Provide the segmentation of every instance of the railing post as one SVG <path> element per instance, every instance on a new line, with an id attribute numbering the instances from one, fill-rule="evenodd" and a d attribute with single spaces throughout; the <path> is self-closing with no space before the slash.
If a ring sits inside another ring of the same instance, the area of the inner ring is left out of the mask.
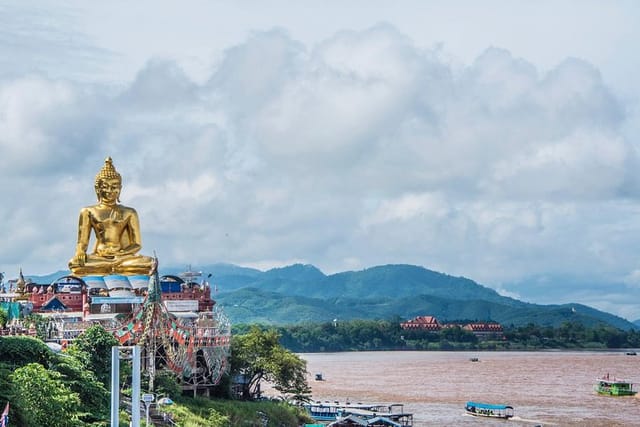
<path id="1" fill-rule="evenodd" d="M 124 347 L 118 346 L 112 346 L 112 353 L 111 388 L 111 427 L 119 427 L 119 414 L 120 400 L 119 396 L 120 390 L 119 372 L 121 358 L 132 360 L 132 386 L 131 409 L 131 427 L 140 427 L 140 403 L 141 381 L 141 349 L 137 346 Z M 120 354 L 122 350 L 126 354 Z"/>
<path id="2" fill-rule="evenodd" d="M 112 346 L 112 356 L 111 379 L 111 427 L 119 427 L 119 364 L 120 360 L 119 353 L 119 346 Z"/>
<path id="3" fill-rule="evenodd" d="M 132 346 L 132 361 L 133 365 L 132 374 L 132 412 L 131 416 L 132 420 L 132 427 L 140 427 L 140 404 L 141 382 L 141 366 L 140 353 L 141 351 L 139 346 Z"/>

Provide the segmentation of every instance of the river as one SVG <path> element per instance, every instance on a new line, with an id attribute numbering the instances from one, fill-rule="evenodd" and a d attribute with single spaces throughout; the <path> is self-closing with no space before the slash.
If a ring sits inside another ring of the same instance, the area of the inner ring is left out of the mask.
<path id="1" fill-rule="evenodd" d="M 589 352 L 546 351 L 534 352 L 426 352 L 369 352 L 313 353 L 299 354 L 306 362 L 314 400 L 345 401 L 369 403 L 403 403 L 405 411 L 414 413 L 414 426 L 483 426 L 504 425 L 506 421 L 483 419 L 464 415 L 464 403 L 469 400 L 491 403 L 509 404 L 515 408 L 515 416 L 507 425 L 608 426 L 640 426 L 640 399 L 637 395 L 633 397 L 611 397 L 598 395 L 593 388 L 596 378 L 606 374 L 640 383 L 640 356 L 626 355 L 625 351 Z M 315 373 L 321 373 L 325 381 L 315 381 Z M 478 357 L 477 363 L 470 360 Z"/>

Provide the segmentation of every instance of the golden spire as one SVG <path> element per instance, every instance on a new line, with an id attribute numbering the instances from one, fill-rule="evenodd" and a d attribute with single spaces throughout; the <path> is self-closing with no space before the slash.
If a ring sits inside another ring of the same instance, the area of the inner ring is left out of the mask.
<path id="1" fill-rule="evenodd" d="M 99 182 L 104 179 L 117 179 L 121 182 L 121 175 L 118 173 L 113 165 L 112 157 L 107 157 L 103 167 L 96 176 L 95 181 L 95 185 L 97 186 Z"/>
<path id="2" fill-rule="evenodd" d="M 19 276 L 18 280 L 16 284 L 16 292 L 20 294 L 24 294 L 26 290 L 25 287 L 26 287 L 26 283 L 25 279 L 23 275 L 22 269 L 20 266 Z"/>

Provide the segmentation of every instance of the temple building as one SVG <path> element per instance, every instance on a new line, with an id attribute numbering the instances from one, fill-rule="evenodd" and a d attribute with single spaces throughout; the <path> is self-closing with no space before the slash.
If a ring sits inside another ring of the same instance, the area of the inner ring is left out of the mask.
<path id="1" fill-rule="evenodd" d="M 437 332 L 445 328 L 458 327 L 462 329 L 473 333 L 479 340 L 496 339 L 504 339 L 504 333 L 502 325 L 496 322 L 484 322 L 462 323 L 441 323 L 433 316 L 418 316 L 405 322 L 400 322 L 400 327 L 405 330 L 421 330 Z"/>
<path id="2" fill-rule="evenodd" d="M 405 322 L 400 323 L 401 329 L 412 330 L 423 330 L 432 331 L 436 332 L 441 330 L 441 326 L 435 317 L 431 316 L 418 316 L 414 318 Z"/>
<path id="3" fill-rule="evenodd" d="M 481 340 L 494 339 L 504 339 L 504 333 L 502 325 L 496 322 L 478 322 L 474 323 L 467 324 L 462 327 L 463 329 L 471 332 L 475 335 Z"/>

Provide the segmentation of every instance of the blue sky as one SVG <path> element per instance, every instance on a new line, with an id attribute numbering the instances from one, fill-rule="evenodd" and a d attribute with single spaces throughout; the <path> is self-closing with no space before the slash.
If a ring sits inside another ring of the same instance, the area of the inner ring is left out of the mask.
<path id="1" fill-rule="evenodd" d="M 640 159 L 638 153 L 640 76 L 640 4 L 633 1 L 348 1 L 185 1 L 94 2 L 88 1 L 12 1 L 0 2 L 0 236 L 0 270 L 13 278 L 21 266 L 28 276 L 64 269 L 74 250 L 78 209 L 94 202 L 93 178 L 108 155 L 125 179 L 121 202 L 138 210 L 142 226 L 144 253 L 156 251 L 162 263 L 174 265 L 226 262 L 265 269 L 297 262 L 314 264 L 328 274 L 390 263 L 409 263 L 477 281 L 504 294 L 539 303 L 580 302 L 633 320 L 640 318 Z"/>

